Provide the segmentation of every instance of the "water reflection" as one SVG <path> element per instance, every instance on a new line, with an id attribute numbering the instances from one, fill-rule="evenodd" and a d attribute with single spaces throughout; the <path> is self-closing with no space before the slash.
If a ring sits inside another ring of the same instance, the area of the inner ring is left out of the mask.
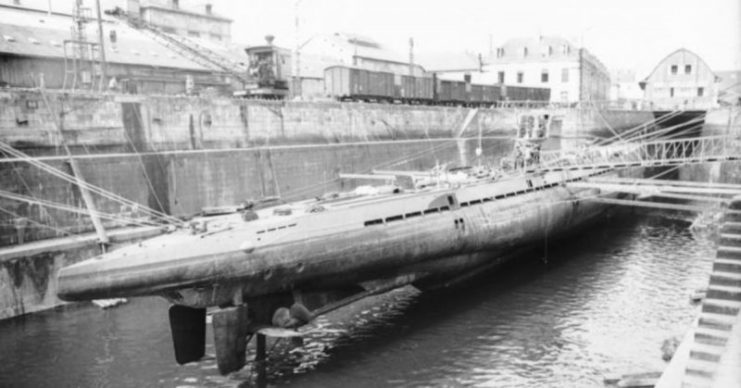
<path id="1" fill-rule="evenodd" d="M 377 386 L 591 386 L 601 385 L 603 374 L 663 369 L 660 346 L 665 338 L 682 333 L 692 320 L 694 307 L 688 303 L 687 291 L 705 286 L 715 248 L 709 240 L 693 237 L 687 230 L 688 223 L 657 217 L 619 217 L 550 248 L 546 257 L 540 252 L 515 266 L 458 289 L 430 294 L 406 288 L 360 303 L 318 319 L 301 348 L 286 342 L 269 342 L 268 385 L 312 387 Z M 113 310 L 100 310 L 91 306 L 78 307 L 0 323 L 0 386 L 107 386 L 116 387 L 163 386 L 253 386 L 257 383 L 250 364 L 243 370 L 225 377 L 217 374 L 210 331 L 205 361 L 180 367 L 173 362 L 167 318 L 167 303 L 157 298 L 139 299 Z"/>

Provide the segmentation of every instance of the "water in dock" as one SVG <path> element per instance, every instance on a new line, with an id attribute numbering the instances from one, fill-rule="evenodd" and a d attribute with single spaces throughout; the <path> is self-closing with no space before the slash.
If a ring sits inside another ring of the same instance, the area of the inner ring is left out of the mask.
<path id="1" fill-rule="evenodd" d="M 617 217 L 566 242 L 551 246 L 545 262 L 542 253 L 462 288 L 428 294 L 405 288 L 358 304 L 319 319 L 302 347 L 291 349 L 290 343 L 278 343 L 271 352 L 268 385 L 305 387 L 448 386 L 545 387 L 556 386 L 587 387 L 601 386 L 604 374 L 661 370 L 666 365 L 661 358 L 661 344 L 665 339 L 683 334 L 694 318 L 696 306 L 689 304 L 689 292 L 705 286 L 714 253 L 713 243 L 705 237 L 690 234 L 688 222 L 654 215 L 638 219 L 635 214 Z M 61 387 L 93 386 L 128 387 L 155 386 L 253 386 L 256 380 L 248 365 L 244 370 L 225 377 L 219 375 L 213 358 L 191 365 L 177 366 L 173 359 L 167 317 L 167 302 L 147 297 L 107 311 L 87 304 L 0 323 L 0 386 Z M 210 331 L 207 352 L 213 354 Z"/>

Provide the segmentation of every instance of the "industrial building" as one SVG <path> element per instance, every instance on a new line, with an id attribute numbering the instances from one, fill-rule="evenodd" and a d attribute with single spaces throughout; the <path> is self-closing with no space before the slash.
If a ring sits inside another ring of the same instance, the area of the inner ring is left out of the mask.
<path id="1" fill-rule="evenodd" d="M 127 12 L 132 16 L 138 15 L 144 21 L 161 28 L 165 32 L 194 38 L 198 38 L 220 42 L 229 42 L 231 38 L 231 29 L 232 19 L 219 15 L 214 12 L 213 4 L 209 2 L 190 0 L 127 0 Z"/>
<path id="2" fill-rule="evenodd" d="M 695 53 L 682 47 L 673 52 L 660 61 L 647 77 L 640 84 L 644 92 L 644 97 L 654 109 L 665 109 L 669 110 L 684 109 L 708 109 L 716 106 L 718 97 L 718 84 L 719 78 L 711 69 L 704 60 Z"/>
<path id="3" fill-rule="evenodd" d="M 421 66 L 414 63 L 413 57 L 401 55 L 369 37 L 342 32 L 332 34 L 320 35 L 311 38 L 302 44 L 300 54 L 317 57 L 320 62 L 326 63 L 327 67 L 333 65 L 342 65 L 359 67 L 367 70 L 388 72 L 396 74 L 403 74 L 417 76 L 424 75 L 425 69 Z"/>
<path id="4" fill-rule="evenodd" d="M 14 1 L 0 3 L 0 19 L 4 20 L 0 25 L 0 85 L 12 87 L 44 87 L 54 89 L 97 90 L 113 90 L 136 93 L 163 94 L 191 93 L 206 90 L 229 94 L 238 84 L 234 78 L 181 54 L 170 45 L 150 32 L 132 27 L 129 23 L 103 13 L 99 24 L 94 4 L 87 8 L 75 7 L 74 2 L 63 2 L 70 8 L 65 11 L 58 2 L 53 9 L 45 9 L 37 2 Z M 198 39 L 199 44 L 236 61 L 247 61 L 246 55 L 240 50 Z"/>

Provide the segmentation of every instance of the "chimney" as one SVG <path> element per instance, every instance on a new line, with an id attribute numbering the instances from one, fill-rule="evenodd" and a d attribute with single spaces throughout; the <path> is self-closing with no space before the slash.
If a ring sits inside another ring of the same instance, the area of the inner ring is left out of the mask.
<path id="1" fill-rule="evenodd" d="M 211 3 L 207 3 L 206 5 L 205 3 L 205 11 L 207 15 L 211 15 L 212 13 L 212 5 Z"/>

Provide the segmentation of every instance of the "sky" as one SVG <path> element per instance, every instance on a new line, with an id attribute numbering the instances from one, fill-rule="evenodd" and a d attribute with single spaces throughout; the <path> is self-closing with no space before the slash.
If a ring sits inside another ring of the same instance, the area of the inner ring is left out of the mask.
<path id="1" fill-rule="evenodd" d="M 292 48 L 297 40 L 295 22 L 296 9 L 299 16 L 298 40 L 304 41 L 316 35 L 338 32 L 350 32 L 368 36 L 401 53 L 407 53 L 409 37 L 414 37 L 415 52 L 449 52 L 453 54 L 465 51 L 488 54 L 491 41 L 496 48 L 510 38 L 546 35 L 562 36 L 594 53 L 608 68 L 634 70 L 638 78 L 644 78 L 661 59 L 675 50 L 683 47 L 698 53 L 715 71 L 741 69 L 741 0 L 508 0 L 460 0 L 452 1 L 430 0 L 258 0 L 232 1 L 214 0 L 214 11 L 234 19 L 232 29 L 233 41 L 260 45 L 268 33 L 275 36 L 277 45 Z"/>

